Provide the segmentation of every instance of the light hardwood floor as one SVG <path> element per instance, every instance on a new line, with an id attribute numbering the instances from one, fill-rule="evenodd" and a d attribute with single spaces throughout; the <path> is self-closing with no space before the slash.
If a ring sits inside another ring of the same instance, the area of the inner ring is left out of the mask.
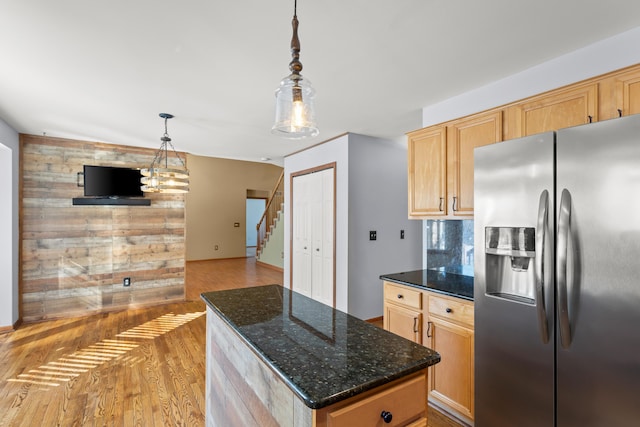
<path id="1" fill-rule="evenodd" d="M 282 282 L 282 273 L 257 265 L 254 258 L 243 259 L 188 262 L 186 270 L 186 302 L 159 306 L 23 325 L 17 331 L 0 335 L 0 426 L 204 426 L 205 332 L 205 306 L 199 299 L 200 292 Z M 447 418 L 431 410 L 429 427 L 459 427 Z"/>

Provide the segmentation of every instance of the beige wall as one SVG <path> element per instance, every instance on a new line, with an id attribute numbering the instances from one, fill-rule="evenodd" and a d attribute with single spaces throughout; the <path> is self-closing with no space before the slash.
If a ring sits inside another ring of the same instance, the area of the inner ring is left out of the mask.
<path id="1" fill-rule="evenodd" d="M 187 155 L 190 174 L 190 190 L 186 199 L 187 210 L 186 227 L 186 260 L 194 260 L 245 257 L 246 229 L 245 217 L 247 190 L 258 190 L 270 192 L 274 187 L 281 172 L 281 167 L 270 164 L 191 155 Z M 239 227 L 234 227 L 234 223 L 239 223 Z M 255 224 L 247 225 L 254 228 Z"/>

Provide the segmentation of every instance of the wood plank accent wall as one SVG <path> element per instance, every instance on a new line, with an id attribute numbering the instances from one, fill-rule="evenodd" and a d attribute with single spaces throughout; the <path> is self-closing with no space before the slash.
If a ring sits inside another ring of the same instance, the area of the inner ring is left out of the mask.
<path id="1" fill-rule="evenodd" d="M 151 201 L 151 206 L 72 206 L 72 197 L 83 197 L 83 189 L 77 186 L 77 172 L 82 172 L 84 164 L 108 166 L 143 167 L 150 165 L 157 150 L 143 148 L 21 134 L 21 182 L 20 243 L 21 271 L 20 284 L 21 316 L 24 321 L 34 321 L 151 305 L 161 303 L 184 300 L 185 242 L 185 195 L 145 194 Z M 123 287 L 123 277 L 131 277 L 131 287 Z"/>

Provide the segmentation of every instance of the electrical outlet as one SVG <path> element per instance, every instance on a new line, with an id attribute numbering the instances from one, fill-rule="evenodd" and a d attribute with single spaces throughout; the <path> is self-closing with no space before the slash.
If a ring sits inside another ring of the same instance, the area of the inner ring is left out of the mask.
<path id="1" fill-rule="evenodd" d="M 405 235 L 404 230 L 400 230 L 400 239 L 404 239 L 405 237 Z"/>
<path id="2" fill-rule="evenodd" d="M 369 239 L 372 240 L 377 240 L 377 232 L 375 231 L 370 231 L 369 234 Z"/>
<path id="3" fill-rule="evenodd" d="M 123 280 L 123 286 L 127 287 L 131 285 L 131 278 L 129 277 L 125 277 Z"/>

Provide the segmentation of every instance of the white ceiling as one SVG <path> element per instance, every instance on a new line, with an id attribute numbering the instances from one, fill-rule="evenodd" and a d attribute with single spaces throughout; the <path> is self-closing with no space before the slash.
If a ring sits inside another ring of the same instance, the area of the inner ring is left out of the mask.
<path id="1" fill-rule="evenodd" d="M 270 134 L 274 113 L 274 91 L 289 69 L 293 0 L 248 0 L 244 1 L 194 0 L 173 1 L 161 0 L 0 0 L 0 117 L 19 132 L 157 148 L 164 129 L 158 112 L 174 113 L 168 128 L 176 149 L 200 155 L 259 161 L 265 156 L 280 164 L 283 156 L 348 131 L 393 139 L 421 126 L 421 108 L 489 83 L 640 25 L 640 0 L 299 0 L 302 74 L 314 84 L 320 136 L 309 140 L 286 140 Z"/>

